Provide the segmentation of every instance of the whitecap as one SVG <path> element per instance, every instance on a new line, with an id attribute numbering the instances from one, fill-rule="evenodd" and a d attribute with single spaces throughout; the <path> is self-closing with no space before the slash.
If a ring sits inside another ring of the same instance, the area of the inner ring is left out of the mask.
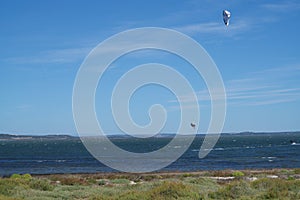
<path id="1" fill-rule="evenodd" d="M 300 143 L 296 143 L 294 142 L 295 143 L 290 144 L 294 146 L 295 145 L 300 145 Z"/>
<path id="2" fill-rule="evenodd" d="M 224 150 L 224 148 L 216 148 L 213 150 L 219 151 Z"/>
<path id="3" fill-rule="evenodd" d="M 65 162 L 67 160 L 55 160 L 55 162 Z"/>

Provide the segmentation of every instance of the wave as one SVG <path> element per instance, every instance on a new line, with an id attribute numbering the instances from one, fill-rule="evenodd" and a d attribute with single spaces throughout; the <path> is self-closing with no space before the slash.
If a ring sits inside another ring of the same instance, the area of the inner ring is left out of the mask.
<path id="1" fill-rule="evenodd" d="M 260 157 L 263 159 L 276 159 L 278 157 Z"/>
<path id="2" fill-rule="evenodd" d="M 58 163 L 65 162 L 68 160 L 34 160 L 34 161 L 39 163 L 48 162 L 55 162 Z"/>
<path id="3" fill-rule="evenodd" d="M 295 146 L 300 145 L 300 143 L 292 143 L 291 145 Z"/>
<path id="4" fill-rule="evenodd" d="M 244 149 L 248 149 L 263 148 L 280 147 L 284 147 L 291 146 L 287 144 L 281 145 L 283 144 L 277 145 L 267 144 L 269 145 L 262 146 L 264 145 L 254 146 L 242 146 L 226 147 L 218 147 L 211 149 L 203 149 L 206 151 L 218 151 L 231 150 Z M 191 151 L 196 152 L 194 151 L 199 151 L 199 149 L 191 149 Z M 295 143 L 297 144 L 292 144 L 293 146 L 295 145 L 299 145 L 300 147 L 300 143 Z"/>

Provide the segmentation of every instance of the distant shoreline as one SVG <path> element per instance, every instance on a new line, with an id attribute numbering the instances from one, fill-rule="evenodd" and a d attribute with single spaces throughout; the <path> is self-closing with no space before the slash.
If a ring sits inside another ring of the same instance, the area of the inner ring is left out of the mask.
<path id="1" fill-rule="evenodd" d="M 0 133 L 0 140 L 9 139 L 19 140 L 24 139 L 76 139 L 81 137 L 73 135 L 65 134 L 52 134 L 46 135 L 22 134 L 14 134 Z M 219 134 L 222 136 L 229 135 L 260 135 L 264 135 L 271 134 L 269 135 L 280 134 L 296 134 L 294 133 L 300 134 L 300 131 L 290 131 L 270 132 L 251 132 L 245 131 L 247 132 L 237 132 L 229 133 L 227 132 Z M 131 136 L 120 133 L 115 133 L 117 134 L 111 134 L 107 135 L 107 137 L 112 138 L 127 138 L 131 137 Z M 153 137 L 173 137 L 177 134 L 173 133 L 160 133 Z M 196 136 L 204 136 L 207 134 L 203 133 L 197 133 Z M 184 136 L 195 136 L 193 135 L 181 135 Z"/>

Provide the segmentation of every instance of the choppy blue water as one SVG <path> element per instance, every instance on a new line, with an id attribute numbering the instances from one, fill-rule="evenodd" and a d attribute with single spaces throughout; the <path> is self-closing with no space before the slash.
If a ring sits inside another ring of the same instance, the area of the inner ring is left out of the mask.
<path id="1" fill-rule="evenodd" d="M 278 168 L 300 168 L 300 133 L 283 133 L 269 134 L 265 133 L 263 134 L 248 134 L 222 135 L 216 145 L 208 155 L 202 159 L 198 159 L 198 152 L 203 140 L 203 136 L 197 136 L 190 147 L 178 160 L 160 171 L 184 171 L 207 170 L 236 169 L 255 169 Z M 52 139 L 42 139 L 19 140 L 0 140 L 0 175 L 2 176 L 17 173 L 46 174 L 61 173 L 83 173 L 106 172 L 113 172 L 116 171 L 104 165 L 91 156 L 82 144 L 80 138 L 71 138 L 62 140 Z M 161 137 L 159 138 L 142 139 L 126 138 L 112 138 L 111 141 L 123 149 L 135 152 L 149 152 L 160 148 L 169 143 L 172 137 Z M 292 146 L 291 140 L 297 142 Z M 179 145 L 173 148 L 181 148 Z"/>

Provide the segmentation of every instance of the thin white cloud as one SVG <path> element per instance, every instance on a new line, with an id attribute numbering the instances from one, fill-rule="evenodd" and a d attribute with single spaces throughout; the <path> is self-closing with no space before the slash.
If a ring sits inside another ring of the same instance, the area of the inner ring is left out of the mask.
<path id="1" fill-rule="evenodd" d="M 299 74 L 300 72 L 300 64 L 297 64 L 293 65 L 281 67 L 278 67 L 266 69 L 260 71 L 252 72 L 251 75 L 254 76 L 259 76 L 257 77 L 268 75 L 277 76 L 275 77 L 282 76 L 290 76 L 295 74 Z"/>
<path id="2" fill-rule="evenodd" d="M 237 103 L 236 105 L 238 106 L 239 105 L 254 106 L 258 106 L 269 105 L 283 103 L 293 102 L 294 101 L 299 100 L 299 98 L 294 98 L 288 97 L 288 98 L 272 99 L 263 100 L 250 102 L 245 103 L 241 104 Z"/>
<path id="3" fill-rule="evenodd" d="M 219 23 L 213 22 L 209 22 L 211 23 L 204 23 L 192 24 L 176 27 L 173 28 L 175 29 L 182 32 L 190 34 L 199 33 L 213 33 L 211 32 L 218 33 L 223 33 L 225 27 Z"/>
<path id="4" fill-rule="evenodd" d="M 232 86 L 228 89 L 227 94 L 227 99 L 230 105 L 258 105 L 275 104 L 285 102 L 290 102 L 295 101 L 300 99 L 300 88 L 284 88 L 282 89 L 275 85 L 263 87 L 257 87 L 258 84 L 266 84 L 264 83 L 253 83 L 253 87 L 251 90 L 247 85 L 244 90 L 242 90 L 242 86 L 237 90 Z M 243 92 L 239 92 L 239 91 L 244 91 Z"/>
<path id="5" fill-rule="evenodd" d="M 91 49 L 86 47 L 84 48 L 73 48 L 59 49 L 44 51 L 41 52 L 36 54 L 37 55 L 29 56 L 13 57 L 5 59 L 6 62 L 17 64 L 35 64 L 56 63 L 60 64 L 65 63 L 71 63 L 82 60 L 84 59 Z"/>
<path id="6" fill-rule="evenodd" d="M 293 11 L 298 10 L 300 9 L 300 5 L 299 1 L 282 1 L 279 3 L 273 3 L 263 4 L 262 7 L 271 11 L 280 12 L 289 12 Z"/>
<path id="7" fill-rule="evenodd" d="M 296 65 L 291 67 L 273 68 L 260 71 L 249 74 L 252 76 L 240 79 L 230 80 L 225 82 L 226 88 L 227 102 L 229 106 L 255 106 L 275 104 L 282 103 L 292 102 L 300 100 L 300 87 L 296 84 L 285 85 L 284 83 L 290 81 L 295 72 L 300 72 L 300 68 Z M 202 90 L 197 92 L 197 96 L 201 105 L 205 105 L 205 102 L 211 101 L 209 93 L 207 89 Z M 182 103 L 186 104 L 187 107 L 191 104 L 190 106 L 193 107 L 193 100 L 190 95 L 182 96 Z M 285 78 L 279 83 L 274 77 L 281 75 L 281 74 L 285 74 Z M 168 103 L 173 103 L 178 102 L 177 100 L 172 100 Z M 284 73 L 287 71 L 293 71 L 293 73 Z M 266 77 L 266 71 L 268 72 Z M 176 107 L 179 109 L 179 106 Z"/>
<path id="8" fill-rule="evenodd" d="M 182 26 L 173 27 L 174 29 L 187 34 L 191 35 L 203 33 L 201 34 L 222 34 L 225 36 L 232 36 L 240 33 L 249 29 L 249 22 L 247 22 L 243 20 L 238 20 L 234 24 L 230 24 L 227 28 L 221 21 L 219 23 L 215 22 L 200 23 L 184 25 Z"/>
<path id="9" fill-rule="evenodd" d="M 265 90 L 261 90 L 255 91 L 248 93 L 247 92 L 241 93 L 228 93 L 227 99 L 228 101 L 237 103 L 241 105 L 264 105 L 268 103 L 271 104 L 277 103 L 294 101 L 298 99 L 299 101 L 300 97 L 300 88 L 291 88 L 287 89 L 281 89 Z"/>

